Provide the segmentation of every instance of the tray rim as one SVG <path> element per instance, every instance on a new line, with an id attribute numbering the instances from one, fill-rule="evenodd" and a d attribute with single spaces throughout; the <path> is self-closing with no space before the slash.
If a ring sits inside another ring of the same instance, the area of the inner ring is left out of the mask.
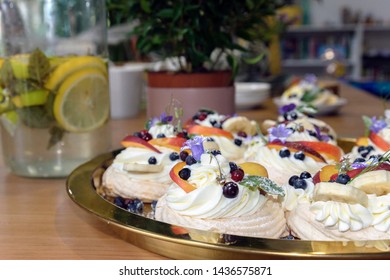
<path id="1" fill-rule="evenodd" d="M 103 198 L 94 190 L 93 175 L 99 168 L 105 168 L 104 164 L 115 156 L 121 149 L 98 156 L 76 168 L 68 177 L 66 181 L 66 191 L 71 200 L 77 205 L 112 228 L 121 238 L 141 248 L 166 257 L 176 259 L 390 259 L 390 251 L 384 251 L 374 247 L 375 242 L 384 242 L 390 247 L 390 240 L 371 241 L 361 241 L 367 246 L 359 247 L 352 241 L 315 241 L 274 239 L 234 236 L 233 244 L 223 242 L 220 234 L 199 230 L 193 230 L 197 234 L 212 235 L 213 241 L 207 241 L 191 238 L 187 235 L 175 235 L 171 229 L 172 225 L 131 213 L 116 206 Z M 219 236 L 218 241 L 214 241 L 216 236 Z"/>

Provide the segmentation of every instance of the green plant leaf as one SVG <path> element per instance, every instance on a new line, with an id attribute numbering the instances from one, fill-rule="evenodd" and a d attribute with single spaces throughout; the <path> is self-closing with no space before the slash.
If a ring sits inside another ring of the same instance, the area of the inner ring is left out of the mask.
<path id="1" fill-rule="evenodd" d="M 370 127 L 372 126 L 372 122 L 371 118 L 368 118 L 370 117 L 364 115 L 363 117 L 362 115 L 363 124 L 364 122 L 365 131 L 364 135 L 367 136 L 370 134 Z"/>
<path id="2" fill-rule="evenodd" d="M 245 186 L 246 187 L 247 187 L 253 191 L 257 189 L 261 189 L 269 194 L 274 195 L 285 196 L 284 190 L 271 180 L 268 177 L 250 175 L 245 177 L 244 178 L 240 183 L 240 184 Z"/>
<path id="3" fill-rule="evenodd" d="M 169 8 L 165 9 L 164 9 L 159 12 L 158 12 L 157 16 L 159 17 L 166 18 L 171 18 L 174 14 L 174 10 Z"/>
<path id="4" fill-rule="evenodd" d="M 149 1 L 150 0 L 141 0 L 140 2 L 142 10 L 147 13 L 151 13 L 151 7 Z"/>
<path id="5" fill-rule="evenodd" d="M 0 82 L 2 87 L 5 88 L 6 88 L 13 84 L 15 78 L 11 64 L 9 60 L 7 59 L 5 59 L 2 66 L 0 70 Z"/>
<path id="6" fill-rule="evenodd" d="M 244 57 L 243 60 L 248 64 L 254 64 L 258 63 L 264 58 L 265 54 L 264 52 L 260 54 L 255 57 L 251 58 L 248 58 Z"/>
<path id="7" fill-rule="evenodd" d="M 54 121 L 49 115 L 44 107 L 45 106 L 29 106 L 31 107 L 26 107 L 18 109 L 17 112 L 19 115 L 23 123 L 27 126 L 33 128 L 49 128 L 53 121 Z"/>
<path id="8" fill-rule="evenodd" d="M 28 70 L 29 78 L 32 80 L 37 82 L 37 83 L 42 85 L 45 79 L 49 74 L 51 69 L 50 67 L 50 63 L 48 59 L 42 51 L 38 49 L 35 49 L 31 54 L 29 58 Z"/>
<path id="9" fill-rule="evenodd" d="M 314 90 L 306 90 L 303 95 L 301 99 L 301 101 L 308 103 L 312 102 L 313 101 L 317 98 L 320 93 L 320 90 L 316 89 L 312 89 Z"/>

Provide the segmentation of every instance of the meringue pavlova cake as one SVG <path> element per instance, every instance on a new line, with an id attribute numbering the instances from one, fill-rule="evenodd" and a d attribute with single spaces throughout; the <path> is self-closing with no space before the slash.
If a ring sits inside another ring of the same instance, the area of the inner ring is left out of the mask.
<path id="1" fill-rule="evenodd" d="M 263 136 L 260 135 L 252 138 L 251 142 L 247 144 L 248 147 L 244 157 L 246 161 L 253 161 L 262 165 L 267 169 L 270 179 L 274 181 L 278 184 L 285 184 L 291 176 L 306 171 L 312 174 L 316 173 L 320 168 L 330 163 L 334 163 L 338 162 L 343 154 L 342 149 L 336 145 L 335 134 L 333 130 L 325 124 L 308 117 L 301 113 L 293 103 L 289 106 L 284 106 L 282 114 L 284 119 L 273 123 L 267 130 L 267 134 Z"/>
<path id="2" fill-rule="evenodd" d="M 364 161 L 368 159 L 372 156 L 374 156 L 382 154 L 389 150 L 390 150 L 390 110 L 386 110 L 384 116 L 378 117 L 374 116 L 374 117 L 363 116 L 363 121 L 365 125 L 366 129 L 365 135 L 361 137 L 356 140 L 356 145 L 352 149 L 351 153 L 348 154 L 351 159 L 359 161 Z"/>
<path id="3" fill-rule="evenodd" d="M 298 200 L 295 192 L 286 192 L 285 201 L 296 201 L 290 205 L 290 211 L 287 215 L 287 222 L 294 236 L 306 240 L 375 240 L 390 239 L 390 165 L 387 160 L 389 154 L 385 154 L 381 159 L 372 159 L 363 163 L 350 163 L 348 159 L 344 159 L 339 165 L 329 165 L 320 170 L 312 179 L 312 184 Z"/>
<path id="4" fill-rule="evenodd" d="M 218 114 L 217 112 L 210 110 L 199 110 L 190 121 L 187 122 L 186 127 L 188 134 L 208 137 L 212 138 L 218 145 L 222 155 L 230 160 L 237 162 L 242 162 L 246 148 L 245 143 L 247 138 L 257 134 L 257 123 L 243 116 L 230 116 Z"/>
<path id="5" fill-rule="evenodd" d="M 125 199 L 138 199 L 144 202 L 150 202 L 156 200 L 162 196 L 166 191 L 171 182 L 169 175 L 170 170 L 179 160 L 180 148 L 187 139 L 176 135 L 182 132 L 178 132 L 171 123 L 172 118 L 163 114 L 159 120 L 155 120 L 149 123 L 148 130 L 144 130 L 125 137 L 121 143 L 126 148 L 119 153 L 114 159 L 112 163 L 103 175 L 103 184 L 105 195 L 112 197 L 119 197 Z"/>
<path id="6" fill-rule="evenodd" d="M 177 163 L 171 171 L 170 175 L 174 183 L 170 186 L 166 194 L 158 200 L 155 212 L 155 218 L 160 221 L 184 227 L 197 229 L 227 234 L 272 238 L 278 238 L 286 234 L 286 223 L 283 210 L 274 196 L 283 195 L 283 190 L 267 178 L 267 172 L 261 165 L 254 163 L 245 163 L 238 165 L 229 161 L 221 155 L 220 151 L 206 148 L 207 140 L 202 137 L 197 137 L 186 142 L 187 146 L 191 148 L 194 160 Z"/>

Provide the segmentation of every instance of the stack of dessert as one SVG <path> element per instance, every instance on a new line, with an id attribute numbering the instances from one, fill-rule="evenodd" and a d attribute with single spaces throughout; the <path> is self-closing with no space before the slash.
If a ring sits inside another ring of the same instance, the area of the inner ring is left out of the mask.
<path id="1" fill-rule="evenodd" d="M 345 240 L 388 239 L 390 234 L 390 187 L 389 138 L 390 118 L 387 113 L 385 117 L 363 118 L 368 127 L 366 135 L 356 140 L 356 147 L 346 153 L 337 145 L 337 133 L 324 122 L 305 114 L 307 107 L 290 104 L 282 107 L 277 120 L 265 120 L 261 124 L 242 116 L 226 116 L 210 110 L 200 110 L 181 127 L 172 117 L 165 114 L 150 121 L 146 129 L 125 137 L 122 143 L 125 147 L 115 158 L 103 176 L 102 195 L 119 206 L 136 213 L 142 212 L 143 203 L 152 203 L 155 219 L 174 225 L 224 234 L 273 238 L 285 237 L 309 240 Z"/>

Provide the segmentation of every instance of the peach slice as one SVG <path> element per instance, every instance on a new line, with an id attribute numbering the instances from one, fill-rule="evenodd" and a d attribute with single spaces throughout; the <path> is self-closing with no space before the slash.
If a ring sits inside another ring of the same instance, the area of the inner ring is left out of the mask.
<path id="1" fill-rule="evenodd" d="M 196 187 L 192 185 L 187 181 L 180 178 L 179 174 L 180 170 L 187 164 L 184 162 L 179 162 L 171 169 L 169 174 L 171 179 L 181 188 L 187 193 L 188 193 L 196 189 Z"/>
<path id="2" fill-rule="evenodd" d="M 171 138 L 155 138 L 148 141 L 149 144 L 154 145 L 161 146 L 169 148 L 178 152 L 180 152 L 180 150 L 183 145 L 187 140 L 187 139 L 180 137 L 175 137 Z"/>
<path id="3" fill-rule="evenodd" d="M 310 157 L 319 162 L 326 162 L 326 160 L 317 152 L 311 148 L 303 145 L 303 144 L 296 142 L 284 142 L 286 143 L 278 142 L 274 141 L 267 144 L 268 147 L 272 149 L 280 150 L 284 147 L 287 147 L 293 152 L 301 151 L 305 153 L 305 155 Z"/>
<path id="4" fill-rule="evenodd" d="M 337 165 L 327 165 L 323 167 L 322 167 L 320 171 L 319 172 L 319 177 L 321 182 L 328 182 L 334 174 L 338 174 L 338 170 L 336 166 Z"/>
<path id="5" fill-rule="evenodd" d="M 340 148 L 334 145 L 328 143 L 322 142 L 302 141 L 297 141 L 297 143 L 299 143 L 303 145 L 312 149 L 322 155 L 323 154 L 327 157 L 335 161 L 336 162 L 338 162 L 342 156 L 342 152 Z"/>
<path id="6" fill-rule="evenodd" d="M 122 146 L 126 147 L 131 147 L 146 148 L 158 153 L 161 153 L 161 151 L 160 151 L 148 142 L 138 137 L 131 135 L 127 135 L 121 142 Z"/>
<path id="7" fill-rule="evenodd" d="M 239 167 L 241 167 L 246 175 L 252 175 L 266 177 L 268 178 L 268 173 L 266 169 L 263 165 L 253 162 L 247 162 L 239 164 Z"/>
<path id="8" fill-rule="evenodd" d="M 367 137 L 359 137 L 356 141 L 356 145 L 359 146 L 368 146 L 369 144 L 369 138 Z"/>
<path id="9" fill-rule="evenodd" d="M 188 229 L 186 229 L 186 228 L 174 225 L 171 225 L 171 230 L 174 235 L 185 235 L 189 233 Z"/>
<path id="10" fill-rule="evenodd" d="M 374 132 L 371 131 L 369 135 L 369 139 L 377 146 L 382 150 L 384 151 L 388 151 L 390 148 L 390 144 L 386 142 L 383 138 Z"/>
<path id="11" fill-rule="evenodd" d="M 227 138 L 232 139 L 234 138 L 232 133 L 229 132 L 219 128 L 202 126 L 200 125 L 194 125 L 187 128 L 187 132 L 188 134 L 192 134 L 206 136 L 222 136 Z"/>

